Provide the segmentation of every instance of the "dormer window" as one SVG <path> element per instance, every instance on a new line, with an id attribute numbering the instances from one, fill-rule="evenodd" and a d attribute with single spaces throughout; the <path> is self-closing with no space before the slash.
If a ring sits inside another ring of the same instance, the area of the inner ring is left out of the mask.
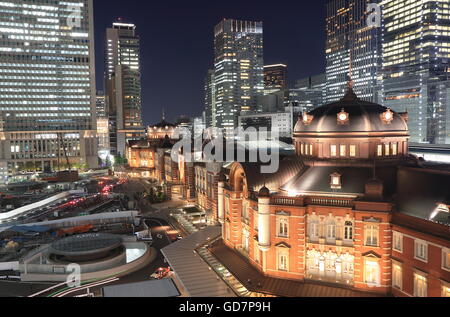
<path id="1" fill-rule="evenodd" d="M 342 187 L 341 179 L 341 175 L 338 173 L 334 173 L 330 175 L 331 179 L 331 189 L 341 189 Z"/>

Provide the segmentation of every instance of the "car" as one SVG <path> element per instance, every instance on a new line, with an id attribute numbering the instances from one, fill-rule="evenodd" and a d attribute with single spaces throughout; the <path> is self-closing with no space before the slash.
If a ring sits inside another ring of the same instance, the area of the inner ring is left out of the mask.
<path id="1" fill-rule="evenodd" d="M 158 269 L 150 276 L 150 280 L 151 279 L 161 280 L 166 278 L 170 276 L 171 274 L 171 268 L 169 267 L 162 267 Z"/>

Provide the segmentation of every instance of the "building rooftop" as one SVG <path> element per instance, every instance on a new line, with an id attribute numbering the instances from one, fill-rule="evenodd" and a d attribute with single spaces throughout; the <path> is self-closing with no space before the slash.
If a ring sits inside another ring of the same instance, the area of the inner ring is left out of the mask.
<path id="1" fill-rule="evenodd" d="M 337 133 L 360 132 L 390 132 L 394 131 L 408 133 L 408 127 L 405 118 L 402 114 L 396 113 L 381 105 L 361 100 L 350 89 L 344 97 L 339 101 L 319 107 L 309 113 L 310 119 L 300 120 L 294 129 L 295 133 Z M 347 118 L 343 117 L 342 124 L 338 124 L 338 115 L 345 114 Z M 383 114 L 389 113 L 389 120 L 383 120 Z"/>
<path id="2" fill-rule="evenodd" d="M 171 267 L 177 275 L 183 286 L 189 294 L 190 297 L 235 297 L 233 291 L 218 277 L 195 251 L 200 246 L 216 238 L 221 235 L 221 227 L 209 227 L 182 240 L 168 246 L 161 250 L 161 251 Z"/>
<path id="3" fill-rule="evenodd" d="M 176 297 L 180 296 L 180 293 L 172 279 L 165 279 L 161 280 L 154 280 L 135 283 L 126 284 L 109 286 L 104 287 L 102 290 L 103 297 L 118 298 L 122 297 L 123 298 L 159 298 Z"/>

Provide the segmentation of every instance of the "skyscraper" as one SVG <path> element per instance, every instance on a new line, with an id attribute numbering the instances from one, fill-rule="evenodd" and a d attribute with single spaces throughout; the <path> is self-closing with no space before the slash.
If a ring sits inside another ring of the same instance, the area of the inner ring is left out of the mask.
<path id="1" fill-rule="evenodd" d="M 215 69 L 216 113 L 217 127 L 229 130 L 237 127 L 237 119 L 240 114 L 257 109 L 257 104 L 258 96 L 263 95 L 264 88 L 263 57 L 263 23 L 228 19 L 223 19 L 215 28 Z"/>
<path id="2" fill-rule="evenodd" d="M 93 0 L 52 1 L 44 0 L 25 1 L 21 0 L 0 0 L 0 9 L 1 39 L 0 44 L 0 174 L 0 181 L 6 181 L 5 175 L 19 171 L 48 171 L 66 168 L 67 160 L 72 165 L 87 165 L 95 168 L 98 164 L 95 107 L 96 102 L 93 21 Z"/>
<path id="3" fill-rule="evenodd" d="M 96 108 L 97 118 L 103 118 L 107 117 L 107 113 L 106 100 L 105 96 L 104 91 L 98 90 L 96 96 Z"/>
<path id="4" fill-rule="evenodd" d="M 445 0 L 425 1 L 401 0 L 383 0 L 383 68 L 382 103 L 396 111 L 408 111 L 411 141 L 436 144 L 450 143 L 450 2 Z"/>
<path id="5" fill-rule="evenodd" d="M 326 46 L 326 74 L 327 78 L 326 101 L 331 102 L 339 100 L 345 92 L 350 71 L 352 72 L 351 76 L 354 83 L 354 90 L 361 99 L 374 102 L 378 100 L 378 74 L 381 64 L 381 28 L 366 25 L 369 13 L 367 9 L 369 3 L 379 3 L 381 0 L 332 0 L 327 3 L 326 31 L 327 35 Z"/>
<path id="6" fill-rule="evenodd" d="M 105 56 L 105 82 L 110 125 L 111 155 L 124 155 L 127 140 L 138 139 L 145 136 L 145 131 L 142 120 L 140 53 L 140 39 L 136 31 L 136 25 L 129 23 L 116 22 L 106 31 Z"/>
<path id="7" fill-rule="evenodd" d="M 217 123 L 216 116 L 216 101 L 215 94 L 216 96 L 215 87 L 215 74 L 214 76 L 215 71 L 213 69 L 209 69 L 205 81 L 205 122 L 206 128 L 216 127 Z"/>
<path id="8" fill-rule="evenodd" d="M 264 83 L 265 87 L 264 94 L 269 94 L 277 91 L 284 90 L 288 88 L 287 70 L 287 65 L 281 64 L 276 64 L 274 65 L 268 65 L 264 66 Z"/>

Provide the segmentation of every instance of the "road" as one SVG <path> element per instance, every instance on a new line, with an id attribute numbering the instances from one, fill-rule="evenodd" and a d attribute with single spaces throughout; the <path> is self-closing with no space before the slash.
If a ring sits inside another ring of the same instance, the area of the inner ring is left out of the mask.
<path id="1" fill-rule="evenodd" d="M 175 212 L 180 207 L 185 206 L 185 202 L 175 199 L 172 201 L 152 206 L 146 199 L 141 199 L 138 203 L 138 207 L 144 217 L 146 223 L 152 230 L 153 242 L 152 246 L 157 253 L 156 259 L 148 266 L 138 271 L 125 276 L 117 280 L 108 280 L 105 285 L 94 285 L 100 282 L 95 282 L 93 287 L 88 290 L 97 296 L 101 294 L 101 289 L 106 285 L 112 285 L 134 283 L 149 280 L 151 275 L 159 268 L 168 265 L 164 262 L 164 258 L 160 250 L 171 243 L 165 232 L 172 229 L 170 222 L 170 213 Z M 0 296 L 13 297 L 31 295 L 55 285 L 50 283 L 24 283 L 0 281 Z M 141 193 L 147 190 L 149 185 L 142 180 L 130 180 L 127 184 L 119 186 L 115 189 L 115 193 L 123 193 L 133 198 L 135 193 Z M 67 287 L 60 286 L 39 295 L 41 297 L 46 297 L 61 291 Z M 71 297 L 83 295 L 87 293 L 86 289 L 81 290 L 66 295 Z"/>
<path id="2" fill-rule="evenodd" d="M 105 285 L 100 281 L 92 284 L 101 284 L 89 288 L 89 292 L 97 296 L 101 296 L 101 289 L 106 286 L 125 284 L 140 282 L 150 280 L 150 276 L 159 268 L 168 265 L 164 262 L 164 258 L 160 250 L 171 243 L 165 232 L 171 228 L 166 220 L 158 219 L 146 218 L 145 221 L 148 226 L 152 228 L 152 232 L 153 242 L 152 247 L 157 253 L 156 259 L 151 264 L 140 270 L 115 280 L 116 279 L 106 280 Z M 69 297 L 74 297 L 86 295 L 88 290 L 84 288 L 66 295 Z M 41 297 L 46 297 L 50 295 L 58 293 L 66 288 L 66 286 L 61 287 L 39 295 Z"/>

